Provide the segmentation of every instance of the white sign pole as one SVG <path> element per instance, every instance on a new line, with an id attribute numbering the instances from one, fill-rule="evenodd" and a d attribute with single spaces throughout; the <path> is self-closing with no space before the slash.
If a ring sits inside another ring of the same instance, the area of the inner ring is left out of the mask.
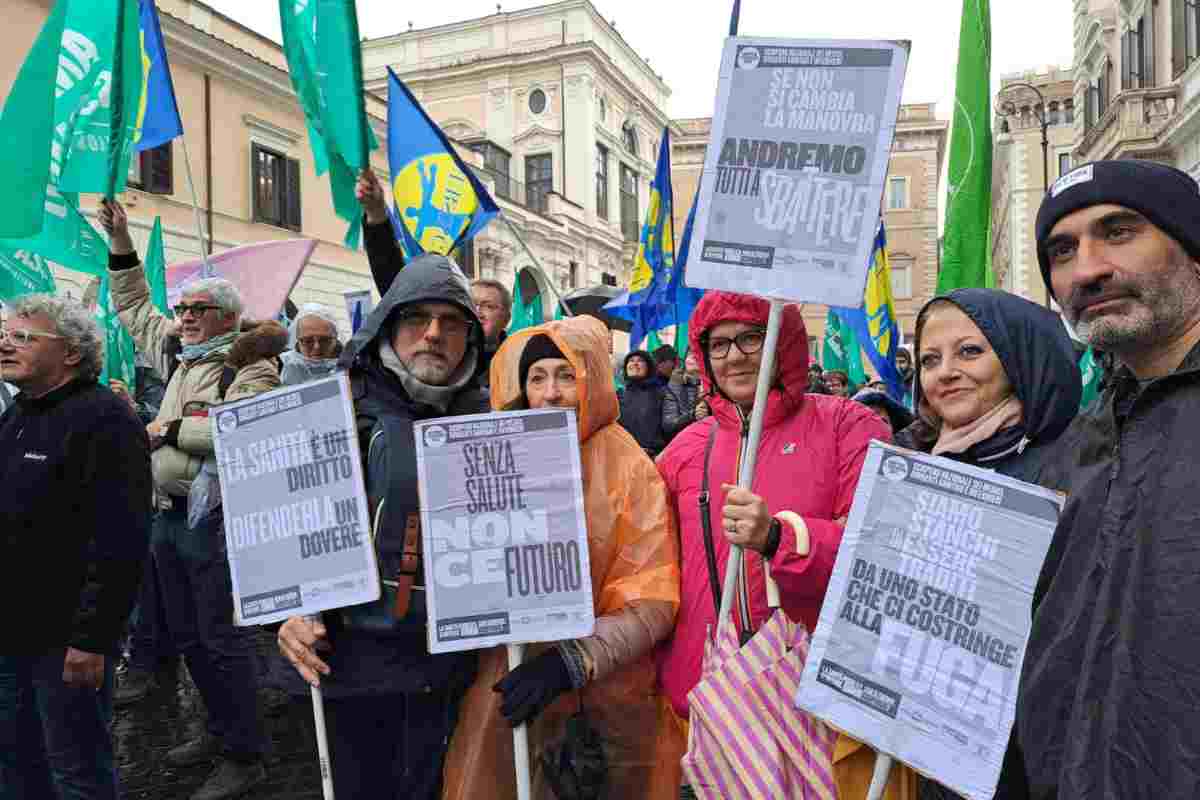
<path id="1" fill-rule="evenodd" d="M 531 786 L 528 725 L 524 723 L 512 729 L 513 737 L 517 792 L 518 800 L 531 800 Z M 507 649 L 509 672 L 521 666 L 525 644 L 508 644 Z"/>
<path id="2" fill-rule="evenodd" d="M 335 792 L 332 777 L 332 768 L 328 742 L 324 710 L 323 691 L 319 686 L 310 686 L 310 690 L 313 709 L 314 725 L 317 742 L 324 800 L 335 800 Z M 313 622 L 319 621 L 319 616 L 308 617 Z"/>
<path id="3" fill-rule="evenodd" d="M 893 763 L 893 759 L 884 753 L 880 752 L 876 756 L 872 781 L 868 791 L 867 800 L 883 800 L 889 776 Z"/>
<path id="4" fill-rule="evenodd" d="M 763 426 L 768 396 L 773 376 L 776 350 L 781 326 L 784 300 L 771 299 L 767 328 L 751 417 L 747 452 L 743 455 L 741 471 L 738 477 L 738 486 L 749 490 L 753 480 L 756 458 Z M 730 548 L 724 580 L 720 612 L 716 620 L 723 620 L 730 612 L 743 560 L 742 547 L 735 545 Z"/>

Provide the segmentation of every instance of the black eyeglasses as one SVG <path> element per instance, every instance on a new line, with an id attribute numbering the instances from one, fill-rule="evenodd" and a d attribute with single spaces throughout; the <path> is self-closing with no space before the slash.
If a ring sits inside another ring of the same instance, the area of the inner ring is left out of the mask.
<path id="1" fill-rule="evenodd" d="M 443 315 L 436 315 L 418 311 L 410 311 L 399 314 L 396 320 L 396 325 L 411 332 L 424 334 L 436 318 L 440 331 L 453 336 L 461 336 L 466 334 L 471 326 L 471 322 L 463 317 L 455 314 Z"/>
<path id="2" fill-rule="evenodd" d="M 323 336 L 298 337 L 297 342 L 300 346 L 312 349 L 323 349 L 332 345 L 335 341 L 335 337 Z"/>
<path id="3" fill-rule="evenodd" d="M 728 356 L 731 346 L 736 345 L 737 349 L 745 355 L 751 355 L 761 351 L 765 342 L 765 331 L 758 329 L 752 329 L 741 332 L 732 338 L 723 337 L 706 339 L 705 347 L 711 359 L 722 359 Z"/>
<path id="4" fill-rule="evenodd" d="M 192 304 L 192 305 L 180 303 L 171 308 L 176 317 L 181 317 L 190 312 L 198 317 L 203 315 L 211 310 L 218 310 L 222 307 L 211 304 Z"/>

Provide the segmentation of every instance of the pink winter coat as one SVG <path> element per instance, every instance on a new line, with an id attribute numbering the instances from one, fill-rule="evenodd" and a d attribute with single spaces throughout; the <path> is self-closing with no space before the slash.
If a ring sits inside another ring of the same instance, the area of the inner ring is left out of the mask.
<path id="1" fill-rule="evenodd" d="M 808 337 L 799 308 L 789 305 L 784 312 L 778 350 L 776 387 L 770 392 L 752 491 L 766 500 L 772 514 L 791 511 L 802 519 L 811 542 L 808 556 L 798 555 L 794 527 L 785 520 L 781 542 L 771 564 L 785 613 L 811 630 L 815 627 L 843 533 L 842 521 L 848 515 L 867 447 L 872 439 L 891 441 L 887 427 L 869 408 L 846 398 L 807 394 Z M 722 525 L 723 483 L 736 483 L 736 463 L 744 429 L 748 435 L 749 418 L 727 398 L 716 392 L 707 398 L 713 415 L 684 429 L 660 456 L 657 463 L 679 523 L 682 564 L 681 603 L 673 636 L 659 647 L 658 677 L 677 714 L 688 717 L 687 695 L 700 679 L 705 633 L 716 617 L 708 573 L 698 503 L 707 438 L 713 425 L 719 425 L 710 460 L 709 477 L 711 530 L 722 580 L 729 549 Z M 692 316 L 690 346 L 700 354 L 699 336 L 721 322 L 736 321 L 766 325 L 768 302 L 743 295 L 708 292 Z M 756 627 L 765 619 L 767 608 L 762 558 L 747 549 L 745 558 L 752 621 Z M 705 395 L 715 392 L 706 358 L 701 367 Z"/>

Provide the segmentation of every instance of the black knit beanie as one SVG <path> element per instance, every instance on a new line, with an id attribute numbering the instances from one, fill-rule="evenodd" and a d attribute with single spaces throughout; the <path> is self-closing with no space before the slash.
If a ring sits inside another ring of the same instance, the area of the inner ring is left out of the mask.
<path id="1" fill-rule="evenodd" d="M 567 358 L 547 334 L 539 334 L 530 338 L 523 351 L 519 363 L 519 380 L 522 393 L 524 393 L 528 373 L 533 364 L 540 360 L 549 358 L 562 359 Z"/>
<path id="2" fill-rule="evenodd" d="M 1098 161 L 1083 165 L 1063 175 L 1051 186 L 1038 211 L 1035 229 L 1038 259 L 1043 279 L 1052 296 L 1050 266 L 1045 244 L 1054 226 L 1067 215 L 1095 205 L 1114 204 L 1134 210 L 1178 242 L 1193 259 L 1200 260 L 1200 188 L 1191 176 L 1173 167 L 1146 160 L 1123 159 Z"/>

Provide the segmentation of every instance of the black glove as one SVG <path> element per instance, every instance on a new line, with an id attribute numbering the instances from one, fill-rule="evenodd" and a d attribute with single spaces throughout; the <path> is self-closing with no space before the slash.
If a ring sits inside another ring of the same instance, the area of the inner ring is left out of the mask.
<path id="1" fill-rule="evenodd" d="M 532 720 L 561 694 L 573 688 L 571 677 L 566 663 L 557 648 L 551 648 L 531 661 L 523 663 L 493 686 L 493 690 L 501 693 L 503 697 L 501 711 L 508 721 L 514 727 Z"/>

